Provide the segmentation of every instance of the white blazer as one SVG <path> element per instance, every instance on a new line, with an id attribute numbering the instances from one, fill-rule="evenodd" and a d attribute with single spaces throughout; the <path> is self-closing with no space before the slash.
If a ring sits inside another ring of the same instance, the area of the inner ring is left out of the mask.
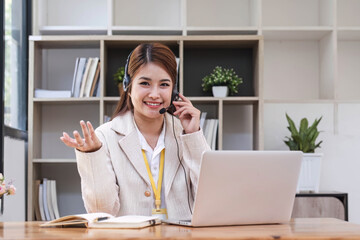
<path id="1" fill-rule="evenodd" d="M 116 216 L 133 214 L 138 215 L 151 215 L 154 204 L 154 196 L 142 154 L 138 134 L 135 128 L 131 111 L 128 112 L 97 128 L 95 132 L 102 143 L 102 147 L 97 152 L 85 153 L 75 149 L 78 169 L 81 179 L 82 196 L 87 212 L 106 212 Z M 168 217 L 172 219 L 190 219 L 191 215 L 188 204 L 185 176 L 177 155 L 177 146 L 173 133 L 172 116 L 166 112 L 165 117 L 166 124 L 165 137 L 165 160 L 163 184 Z M 187 183 L 190 187 L 194 197 L 196 192 L 202 155 L 203 152 L 210 149 L 203 134 L 202 130 L 191 134 L 184 134 L 180 121 L 174 117 L 175 133 L 179 146 L 179 154 L 186 171 Z M 189 191 L 190 206 L 193 207 L 194 200 Z"/>

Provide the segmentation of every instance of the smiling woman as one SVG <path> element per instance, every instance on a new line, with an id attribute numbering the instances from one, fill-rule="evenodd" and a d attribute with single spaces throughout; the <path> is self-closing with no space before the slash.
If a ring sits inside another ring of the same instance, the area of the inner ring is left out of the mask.
<path id="1" fill-rule="evenodd" d="M 190 219 L 199 175 L 201 157 L 204 151 L 210 150 L 200 126 L 200 113 L 186 97 L 176 91 L 177 64 L 173 52 L 165 45 L 158 43 L 150 43 L 137 46 L 130 54 L 127 60 L 123 85 L 124 89 L 121 94 L 119 102 L 111 121 L 94 130 L 90 122 L 80 122 L 84 138 L 75 130 L 73 139 L 66 133 L 60 138 L 67 146 L 75 148 L 78 169 L 81 177 L 82 191 L 85 206 L 88 212 L 106 212 L 115 216 L 126 215 L 157 215 L 161 218 Z M 175 101 L 177 94 L 181 101 Z"/>

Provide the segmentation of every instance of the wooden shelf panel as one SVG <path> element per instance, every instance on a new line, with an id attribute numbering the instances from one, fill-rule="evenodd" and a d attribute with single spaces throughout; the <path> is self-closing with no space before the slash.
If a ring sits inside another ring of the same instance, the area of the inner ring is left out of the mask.
<path id="1" fill-rule="evenodd" d="M 41 35 L 106 35 L 107 33 L 107 27 L 105 26 L 42 26 L 39 30 Z"/>
<path id="2" fill-rule="evenodd" d="M 98 97 L 89 97 L 79 98 L 75 98 L 71 97 L 73 98 L 34 98 L 33 101 L 35 103 L 93 103 L 100 102 L 100 98 Z"/>
<path id="3" fill-rule="evenodd" d="M 333 27 L 292 27 L 294 28 L 286 27 L 264 27 L 262 32 L 266 40 L 320 40 L 324 37 L 329 34 L 333 31 Z"/>
<path id="4" fill-rule="evenodd" d="M 76 159 L 33 159 L 32 163 L 76 163 Z"/>

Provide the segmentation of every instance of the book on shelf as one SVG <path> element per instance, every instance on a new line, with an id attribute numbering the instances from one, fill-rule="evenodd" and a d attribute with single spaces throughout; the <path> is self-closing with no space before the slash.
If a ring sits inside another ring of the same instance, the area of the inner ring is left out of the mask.
<path id="1" fill-rule="evenodd" d="M 41 217 L 40 219 L 36 219 L 42 221 L 46 221 L 45 213 L 44 209 L 43 198 L 43 184 L 41 184 L 43 183 L 39 184 L 39 190 L 38 199 L 38 203 L 40 211 Z"/>
<path id="2" fill-rule="evenodd" d="M 56 219 L 55 218 L 54 209 L 52 203 L 52 185 L 51 180 L 47 180 L 47 184 L 46 195 L 47 207 L 49 212 L 50 220 Z"/>
<path id="3" fill-rule="evenodd" d="M 71 91 L 65 90 L 53 90 L 39 89 L 35 89 L 34 96 L 36 98 L 70 98 L 71 96 Z"/>
<path id="4" fill-rule="evenodd" d="M 99 78 L 100 74 L 100 61 L 98 61 L 96 70 L 95 75 L 93 79 L 92 85 L 91 88 L 89 95 L 90 96 L 94 96 L 94 93 L 96 93 L 97 87 L 99 82 L 100 76 Z"/>
<path id="5" fill-rule="evenodd" d="M 87 58 L 80 58 L 79 61 L 78 66 L 76 69 L 76 78 L 72 80 L 76 82 L 72 84 L 74 85 L 74 91 L 72 96 L 77 98 L 78 97 L 79 97 L 81 85 L 81 82 L 83 77 L 84 71 L 87 65 Z"/>
<path id="6" fill-rule="evenodd" d="M 56 186 L 56 182 L 55 180 L 51 180 L 44 178 L 41 184 L 41 180 L 36 180 L 35 183 L 35 187 L 38 189 L 35 189 L 35 198 L 34 203 L 35 207 L 34 208 L 35 212 L 36 220 L 44 221 L 48 221 L 53 220 L 60 217 L 58 207 L 57 201 Z"/>
<path id="7" fill-rule="evenodd" d="M 211 148 L 213 150 L 217 149 L 216 148 L 217 131 L 218 127 L 218 119 L 206 119 L 204 122 L 204 126 L 203 131 L 205 138 L 208 144 Z"/>
<path id="8" fill-rule="evenodd" d="M 200 128 L 203 129 L 207 114 L 207 112 L 201 112 L 200 121 Z"/>
<path id="9" fill-rule="evenodd" d="M 99 58 L 93 58 L 91 62 L 91 65 L 89 69 L 89 73 L 86 79 L 84 92 L 82 96 L 83 97 L 90 97 L 90 95 L 91 89 L 95 80 L 95 76 L 97 69 L 99 61 Z"/>
<path id="10" fill-rule="evenodd" d="M 211 142 L 211 145 L 210 146 L 212 150 L 216 150 L 216 144 L 217 136 L 218 124 L 219 120 L 217 119 L 213 119 L 214 121 L 214 125 L 212 130 L 213 130 Z"/>
<path id="11" fill-rule="evenodd" d="M 83 97 L 85 91 L 86 81 L 88 77 L 92 63 L 94 59 L 93 58 L 89 58 L 87 61 L 86 67 L 84 71 L 84 73 L 82 77 L 80 90 L 79 97 Z"/>
<path id="12" fill-rule="evenodd" d="M 81 58 L 76 58 L 74 73 L 73 78 L 72 88 L 71 93 L 71 97 L 74 97 L 74 93 L 76 80 L 76 76 L 79 63 L 80 59 Z"/>
<path id="13" fill-rule="evenodd" d="M 43 188 L 42 195 L 43 207 L 45 215 L 45 217 L 46 221 L 50 221 L 51 219 L 49 210 L 47 201 L 47 197 L 48 187 L 47 188 L 48 181 L 45 177 L 43 180 Z"/>
<path id="14" fill-rule="evenodd" d="M 130 215 L 115 217 L 107 213 L 88 213 L 86 214 L 80 214 L 65 216 L 45 223 L 39 226 L 44 227 L 76 227 L 99 228 L 144 228 L 144 227 L 156 225 L 161 223 L 161 221 L 158 217 L 154 216 L 146 216 Z"/>
<path id="15" fill-rule="evenodd" d="M 42 220 L 42 219 L 41 215 L 42 216 L 40 212 L 39 199 L 40 182 L 40 180 L 36 180 L 34 186 L 35 184 L 34 195 L 34 202 L 33 202 L 35 214 L 35 219 L 38 220 Z"/>
<path id="16" fill-rule="evenodd" d="M 51 199 L 54 212 L 55 216 L 55 219 L 59 218 L 60 216 L 58 208 L 57 197 L 56 186 L 56 182 L 55 180 L 51 180 L 52 185 L 51 190 L 51 197 L 52 195 Z"/>

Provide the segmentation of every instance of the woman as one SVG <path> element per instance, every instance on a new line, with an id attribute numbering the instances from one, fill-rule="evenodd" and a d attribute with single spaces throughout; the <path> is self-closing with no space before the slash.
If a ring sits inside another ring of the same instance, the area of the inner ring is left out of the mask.
<path id="1" fill-rule="evenodd" d="M 81 178 L 82 194 L 87 212 L 106 212 L 115 216 L 135 214 L 140 215 L 146 215 L 159 214 L 161 218 L 184 219 L 190 219 L 192 207 L 198 181 L 201 157 L 203 152 L 210 149 L 200 129 L 200 111 L 194 107 L 187 98 L 180 94 L 181 101 L 173 101 L 176 111 L 172 114 L 179 117 L 175 119 L 170 113 L 160 114 L 160 110 L 171 105 L 172 92 L 176 85 L 177 68 L 175 57 L 169 48 L 159 43 L 138 45 L 128 58 L 126 69 L 129 82 L 124 81 L 125 86 L 112 120 L 102 125 L 94 131 L 90 122 L 80 121 L 84 139 L 77 131 L 73 131 L 74 139 L 66 133 L 60 138 L 67 146 L 75 148 L 78 168 Z"/>

